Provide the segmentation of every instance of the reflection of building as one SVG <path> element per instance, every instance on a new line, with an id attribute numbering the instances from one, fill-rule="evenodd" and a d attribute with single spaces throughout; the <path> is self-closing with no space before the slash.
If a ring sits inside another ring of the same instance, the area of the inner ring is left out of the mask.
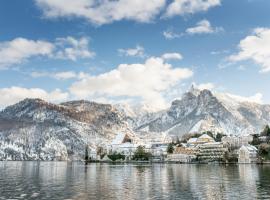
<path id="1" fill-rule="evenodd" d="M 211 142 L 213 143 L 208 143 L 202 144 L 197 147 L 199 148 L 198 155 L 198 159 L 201 160 L 212 160 L 219 161 L 223 159 L 225 154 L 228 150 L 228 149 L 224 147 L 224 145 L 220 142 Z"/>
<path id="2" fill-rule="evenodd" d="M 174 154 L 169 154 L 167 157 L 167 161 L 179 162 L 188 163 L 189 163 L 195 160 L 196 158 L 196 152 L 197 152 L 195 148 L 176 147 L 173 153 Z"/>
<path id="3" fill-rule="evenodd" d="M 244 145 L 239 149 L 238 154 L 239 152 L 238 158 L 238 162 L 241 163 L 256 163 L 257 161 L 257 148 L 255 146 L 249 145 Z"/>

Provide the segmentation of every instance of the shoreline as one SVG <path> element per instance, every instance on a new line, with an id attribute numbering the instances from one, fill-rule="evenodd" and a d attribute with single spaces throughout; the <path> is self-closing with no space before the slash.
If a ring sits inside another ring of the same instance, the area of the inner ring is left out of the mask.
<path id="1" fill-rule="evenodd" d="M 192 162 L 186 163 L 188 162 L 170 161 L 97 161 L 99 160 L 94 161 L 76 160 L 51 160 L 53 161 L 47 160 L 48 161 L 44 160 L 0 160 L 0 162 L 72 162 L 81 162 L 85 164 L 85 165 L 90 164 L 96 163 L 107 164 L 151 164 L 176 164 L 201 165 L 270 165 L 270 161 L 259 162 L 255 163 L 247 163 L 229 162 L 214 162 L 216 161 L 210 162 Z"/>
<path id="2" fill-rule="evenodd" d="M 253 163 L 247 163 L 229 162 L 192 162 L 188 163 L 175 161 L 84 161 L 85 164 L 99 163 L 120 164 L 186 164 L 195 165 L 193 164 L 202 165 L 249 165 L 270 165 L 270 161 Z"/>

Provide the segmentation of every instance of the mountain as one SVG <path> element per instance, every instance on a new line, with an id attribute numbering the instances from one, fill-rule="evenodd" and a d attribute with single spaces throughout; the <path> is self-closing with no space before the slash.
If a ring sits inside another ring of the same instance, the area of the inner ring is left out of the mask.
<path id="1" fill-rule="evenodd" d="M 168 109 L 155 112 L 148 105 L 133 106 L 126 104 L 111 105 L 85 101 L 74 101 L 57 104 L 48 103 L 40 99 L 26 99 L 14 105 L 12 105 L 0 112 L 0 160 L 6 159 L 15 160 L 53 160 L 82 159 L 84 156 L 85 146 L 89 145 L 91 149 L 96 149 L 97 146 L 105 146 L 111 142 L 118 133 L 126 133 L 137 142 L 143 139 L 166 139 L 168 135 L 180 137 L 187 133 L 209 131 L 227 134 L 239 135 L 259 133 L 266 124 L 270 124 L 270 105 L 262 105 L 244 98 L 237 97 L 229 94 L 212 92 L 209 90 L 200 90 L 192 87 L 179 99 L 173 101 Z"/>
<path id="2" fill-rule="evenodd" d="M 63 103 L 59 105 L 48 103 L 39 99 L 26 99 L 16 104 L 8 107 L 0 113 L 0 159 L 33 160 L 41 159 L 42 160 L 49 160 L 58 159 L 62 160 L 73 159 L 81 159 L 84 155 L 86 145 L 90 145 L 94 149 L 98 145 L 104 145 L 108 143 L 120 132 L 128 133 L 131 137 L 135 137 L 127 124 L 121 115 L 112 105 L 95 103 L 86 101 L 76 101 Z"/>
<path id="3" fill-rule="evenodd" d="M 270 105 L 262 105 L 243 98 L 238 98 L 232 95 L 224 93 L 214 93 L 209 90 L 200 90 L 192 86 L 190 90 L 184 94 L 180 100 L 173 101 L 169 109 L 161 114 L 157 114 L 156 117 L 151 116 L 148 121 L 146 120 L 135 128 L 138 131 L 142 131 L 146 130 L 150 132 L 165 132 L 171 135 L 180 136 L 186 133 L 209 131 L 223 133 L 229 135 L 239 135 L 259 133 L 265 125 L 270 123 Z"/>

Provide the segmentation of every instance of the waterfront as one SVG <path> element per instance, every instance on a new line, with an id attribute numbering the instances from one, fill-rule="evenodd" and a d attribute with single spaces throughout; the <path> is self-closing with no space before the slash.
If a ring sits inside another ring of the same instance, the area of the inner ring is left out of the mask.
<path id="1" fill-rule="evenodd" d="M 69 163 L 65 162 L 0 162 L 0 199 L 105 199 L 231 199 L 270 199 L 270 165 L 266 165 L 262 166 L 254 165 L 192 165 L 169 164 L 137 165 L 128 164 L 124 165 L 102 164 L 99 163 L 86 165 L 82 163 L 78 162 Z"/>

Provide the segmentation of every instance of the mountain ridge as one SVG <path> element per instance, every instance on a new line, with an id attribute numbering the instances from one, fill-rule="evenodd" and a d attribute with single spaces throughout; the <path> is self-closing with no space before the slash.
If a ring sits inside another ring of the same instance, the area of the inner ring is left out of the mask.
<path id="1" fill-rule="evenodd" d="M 242 135 L 258 133 L 265 125 L 270 123 L 270 105 L 263 105 L 251 102 L 235 100 L 230 96 L 215 93 L 208 90 L 201 90 L 191 87 L 191 89 L 183 94 L 182 98 L 174 100 L 168 109 L 157 112 L 149 112 L 148 107 L 133 107 L 125 105 L 118 105 L 104 104 L 83 100 L 65 102 L 58 104 L 49 103 L 41 99 L 26 99 L 15 104 L 7 107 L 0 112 L 0 159 L 21 160 L 51 160 L 58 159 L 62 160 L 73 159 L 82 159 L 84 154 L 85 146 L 89 146 L 93 150 L 98 146 L 104 147 L 112 141 L 118 133 L 127 133 L 134 141 L 141 142 L 141 136 L 154 136 L 160 138 L 167 134 L 173 137 L 177 136 L 180 137 L 187 133 L 210 131 L 216 133 L 220 132 L 229 135 Z"/>

